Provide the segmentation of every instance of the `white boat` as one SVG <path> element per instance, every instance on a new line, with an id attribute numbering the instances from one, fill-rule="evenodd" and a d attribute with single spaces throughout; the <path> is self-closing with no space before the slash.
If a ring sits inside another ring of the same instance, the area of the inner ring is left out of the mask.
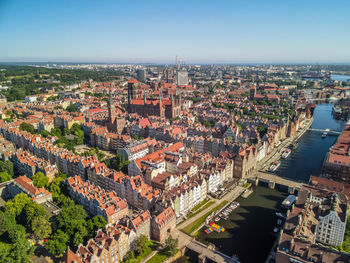
<path id="1" fill-rule="evenodd" d="M 283 152 L 281 157 L 284 159 L 288 158 L 289 154 L 290 156 L 291 150 L 288 148 Z"/>
<path id="2" fill-rule="evenodd" d="M 277 221 L 277 225 L 281 225 L 282 221 L 282 219 L 278 219 Z"/>
<path id="3" fill-rule="evenodd" d="M 275 227 L 273 231 L 275 232 L 273 233 L 277 233 L 279 229 L 280 228 Z"/>
<path id="4" fill-rule="evenodd" d="M 276 211 L 276 216 L 283 218 L 285 218 L 285 215 L 281 214 L 283 213 L 277 212 Z"/>
<path id="5" fill-rule="evenodd" d="M 278 161 L 273 162 L 268 170 L 270 172 L 275 172 L 277 170 L 281 163 L 280 160 L 276 160 Z"/>

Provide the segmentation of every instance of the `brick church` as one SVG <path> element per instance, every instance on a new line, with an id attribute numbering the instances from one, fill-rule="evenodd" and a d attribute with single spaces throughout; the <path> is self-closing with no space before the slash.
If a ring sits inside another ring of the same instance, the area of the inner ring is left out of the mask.
<path id="1" fill-rule="evenodd" d="M 171 97 L 163 98 L 162 89 L 159 90 L 159 98 L 155 99 L 156 98 L 146 98 L 145 92 L 142 99 L 142 94 L 138 88 L 138 81 L 135 79 L 130 79 L 128 83 L 128 104 L 127 106 L 129 113 L 136 113 L 140 115 L 145 117 L 150 116 L 159 116 L 162 118 L 174 118 L 180 115 L 182 102 L 181 101 L 181 94 L 177 100 L 172 94 Z"/>

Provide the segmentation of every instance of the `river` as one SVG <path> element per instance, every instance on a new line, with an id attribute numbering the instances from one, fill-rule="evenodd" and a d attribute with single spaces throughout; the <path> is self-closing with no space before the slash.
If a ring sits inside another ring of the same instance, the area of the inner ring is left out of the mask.
<path id="1" fill-rule="evenodd" d="M 292 179 L 292 180 L 307 183 L 311 175 L 319 175 L 321 171 L 323 162 L 326 154 L 331 146 L 335 143 L 337 136 L 328 135 L 326 138 L 322 138 L 320 132 L 308 131 L 300 138 L 298 148 L 290 154 L 290 155 L 286 160 L 282 160 L 280 168 L 276 172 L 279 176 Z M 332 104 L 326 103 L 328 104 L 318 104 L 314 112 L 314 121 L 311 128 L 318 129 L 324 129 L 328 128 L 335 131 L 342 131 L 345 125 L 344 121 L 334 119 L 332 115 Z"/>
<path id="2" fill-rule="evenodd" d="M 265 262 L 271 248 L 276 238 L 273 232 L 274 227 L 276 226 L 277 218 L 275 214 L 287 193 L 286 193 L 260 186 L 254 188 L 253 194 L 246 199 L 240 197 L 236 200 L 242 205 L 229 215 L 229 220 L 221 220 L 217 223 L 225 227 L 227 231 L 220 233 L 212 233 L 208 235 L 204 232 L 204 227 L 198 234 L 197 239 L 204 243 L 211 243 L 215 245 L 218 250 L 230 256 L 236 254 L 242 263 L 254 263 Z M 322 140 L 320 133 L 308 131 L 300 138 L 298 148 L 285 160 L 283 160 L 281 165 L 277 172 L 280 176 L 303 182 L 308 182 L 310 175 L 319 175 L 321 170 L 323 161 L 328 149 L 335 143 L 337 136 L 328 136 Z M 341 131 L 344 127 L 345 123 L 334 119 L 332 115 L 332 104 L 318 104 L 314 112 L 314 122 L 311 128 L 324 129 L 329 128 L 333 130 Z"/>

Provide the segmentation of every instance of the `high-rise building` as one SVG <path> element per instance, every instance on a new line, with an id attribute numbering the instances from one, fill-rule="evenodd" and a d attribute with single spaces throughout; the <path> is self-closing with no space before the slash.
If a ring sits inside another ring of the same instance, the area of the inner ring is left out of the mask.
<path id="1" fill-rule="evenodd" d="M 137 80 L 141 82 L 145 82 L 146 80 L 146 70 L 144 69 L 139 69 L 136 71 L 137 75 Z"/>
<path id="2" fill-rule="evenodd" d="M 188 73 L 186 69 L 184 68 L 183 68 L 177 72 L 176 81 L 177 85 L 181 86 L 184 85 L 188 85 L 189 81 L 188 77 Z"/>

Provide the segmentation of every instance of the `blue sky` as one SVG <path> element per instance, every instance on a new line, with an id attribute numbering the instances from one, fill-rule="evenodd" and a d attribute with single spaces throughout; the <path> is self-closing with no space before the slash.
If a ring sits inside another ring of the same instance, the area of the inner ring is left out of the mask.
<path id="1" fill-rule="evenodd" d="M 326 0 L 214 0 L 210 1 L 202 0 L 143 0 L 110 0 L 0 0 L 0 61 L 20 61 L 125 62 L 154 62 L 165 63 L 174 62 L 176 54 L 188 63 L 204 63 L 221 62 L 226 63 L 287 62 L 350 62 L 350 1 Z"/>

